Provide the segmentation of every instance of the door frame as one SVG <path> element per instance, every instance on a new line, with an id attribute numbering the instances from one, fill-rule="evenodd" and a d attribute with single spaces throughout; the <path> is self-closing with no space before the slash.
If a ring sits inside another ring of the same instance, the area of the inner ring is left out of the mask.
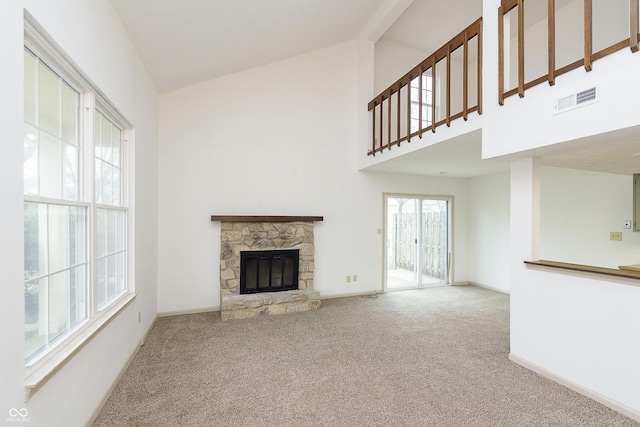
<path id="1" fill-rule="evenodd" d="M 383 293 L 399 290 L 416 289 L 422 289 L 426 287 L 425 285 L 399 288 L 388 290 L 387 281 L 388 268 L 387 263 L 388 241 L 389 237 L 388 232 L 388 214 L 387 210 L 389 198 L 402 198 L 426 200 L 443 200 L 448 202 L 447 223 L 447 282 L 442 286 L 452 285 L 454 282 L 454 228 L 453 224 L 455 196 L 451 195 L 440 195 L 390 192 L 383 192 L 382 204 L 383 206 L 382 247 L 382 284 L 381 289 Z M 421 221 L 418 221 L 418 233 L 422 233 Z M 422 249 L 416 255 L 419 260 L 422 256 Z M 422 243 L 422 236 L 419 234 L 419 243 Z M 420 215 L 422 217 L 422 209 L 419 209 Z"/>

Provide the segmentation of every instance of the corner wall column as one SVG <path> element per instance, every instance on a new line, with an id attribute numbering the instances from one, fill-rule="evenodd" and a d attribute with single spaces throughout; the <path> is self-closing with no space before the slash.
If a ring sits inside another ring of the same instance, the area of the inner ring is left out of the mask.
<path id="1" fill-rule="evenodd" d="M 510 289 L 511 301 L 511 352 L 521 347 L 523 343 L 518 340 L 523 339 L 522 335 L 514 333 L 514 328 L 518 329 L 519 315 L 519 307 L 529 299 L 530 288 L 526 286 L 527 282 L 527 272 L 524 260 L 539 260 L 540 208 L 540 168 L 538 159 L 532 158 L 525 158 L 511 162 L 510 196 L 510 227 L 511 277 Z"/>

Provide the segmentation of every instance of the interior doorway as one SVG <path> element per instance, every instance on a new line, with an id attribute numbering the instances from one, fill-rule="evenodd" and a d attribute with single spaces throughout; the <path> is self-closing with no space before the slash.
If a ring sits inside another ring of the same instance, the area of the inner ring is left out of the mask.
<path id="1" fill-rule="evenodd" d="M 450 221 L 452 197 L 423 196 L 392 194 L 385 194 L 385 273 L 384 290 L 388 291 L 447 285 L 450 281 L 451 255 L 451 230 Z"/>

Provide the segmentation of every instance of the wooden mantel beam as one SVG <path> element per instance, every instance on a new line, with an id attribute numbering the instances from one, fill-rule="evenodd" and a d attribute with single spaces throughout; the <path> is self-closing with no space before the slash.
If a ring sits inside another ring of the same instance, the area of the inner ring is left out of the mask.
<path id="1" fill-rule="evenodd" d="M 323 216 L 253 216 L 231 215 L 211 215 L 211 221 L 232 222 L 308 222 L 323 221 Z"/>

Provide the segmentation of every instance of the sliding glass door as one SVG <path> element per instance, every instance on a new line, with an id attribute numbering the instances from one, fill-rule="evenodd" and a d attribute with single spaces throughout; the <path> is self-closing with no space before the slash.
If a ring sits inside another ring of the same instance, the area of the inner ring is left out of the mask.
<path id="1" fill-rule="evenodd" d="M 395 290 L 444 285 L 449 283 L 450 258 L 450 211 L 451 199 L 447 197 L 437 198 L 429 196 L 421 196 L 385 195 L 385 290 Z"/>

